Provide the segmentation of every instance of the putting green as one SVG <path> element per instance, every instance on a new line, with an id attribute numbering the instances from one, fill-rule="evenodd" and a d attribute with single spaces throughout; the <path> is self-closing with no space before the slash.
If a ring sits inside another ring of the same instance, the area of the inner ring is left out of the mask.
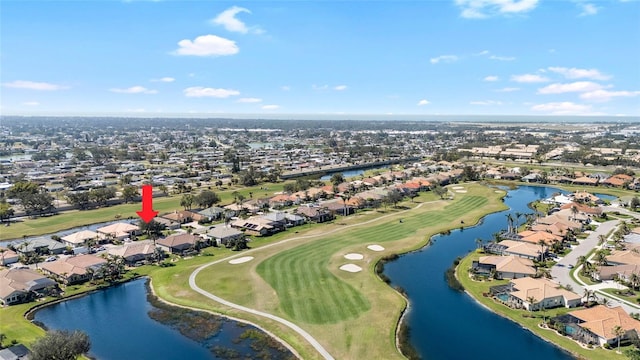
<path id="1" fill-rule="evenodd" d="M 447 206 L 444 210 L 431 213 L 410 215 L 404 218 L 402 223 L 392 220 L 365 227 L 355 227 L 282 252 L 263 261 L 256 268 L 259 275 L 276 291 L 282 310 L 295 321 L 314 324 L 330 324 L 354 318 L 370 309 L 370 304 L 366 297 L 349 284 L 341 280 L 330 271 L 328 266 L 330 258 L 347 246 L 362 244 L 364 248 L 367 243 L 381 243 L 399 240 L 407 237 L 426 227 L 449 222 L 468 212 L 480 208 L 489 202 L 484 196 L 467 196 Z"/>

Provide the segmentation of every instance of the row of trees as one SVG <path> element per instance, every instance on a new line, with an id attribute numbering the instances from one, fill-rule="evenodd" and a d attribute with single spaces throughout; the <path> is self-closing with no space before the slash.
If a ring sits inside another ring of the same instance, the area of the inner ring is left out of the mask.
<path id="1" fill-rule="evenodd" d="M 112 187 L 108 187 L 106 188 L 100 188 L 92 189 L 88 191 L 83 191 L 73 192 L 67 193 L 66 197 L 70 204 L 74 205 L 80 209 L 87 209 L 92 205 L 92 201 L 98 207 L 107 205 L 108 200 L 116 197 L 116 189 Z M 137 188 L 133 190 L 137 192 Z"/>

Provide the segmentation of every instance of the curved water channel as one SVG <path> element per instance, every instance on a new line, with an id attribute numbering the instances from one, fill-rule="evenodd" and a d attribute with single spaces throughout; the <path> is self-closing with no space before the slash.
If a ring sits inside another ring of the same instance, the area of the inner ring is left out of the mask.
<path id="1" fill-rule="evenodd" d="M 489 240 L 494 233 L 506 227 L 506 213 L 529 213 L 528 202 L 548 197 L 560 190 L 549 187 L 522 186 L 509 192 L 504 202 L 511 209 L 486 216 L 478 226 L 452 231 L 450 235 L 434 237 L 432 245 L 405 255 L 385 265 L 385 274 L 397 285 L 405 289 L 409 297 L 411 308 L 405 319 L 411 329 L 411 342 L 424 359 L 496 359 L 516 357 L 520 360 L 557 359 L 572 359 L 569 354 L 537 337 L 520 326 L 485 309 L 467 295 L 448 288 L 443 274 L 456 258 L 463 256 L 474 249 L 476 237 Z M 175 358 L 204 359 L 215 357 L 210 348 L 218 344 L 226 348 L 236 345 L 238 336 L 247 329 L 225 320 L 216 335 L 203 341 L 195 341 L 184 336 L 178 331 L 151 319 L 147 314 L 154 307 L 146 298 L 145 280 L 138 280 L 44 308 L 35 314 L 35 319 L 54 329 L 80 329 L 89 333 L 93 344 L 91 354 L 100 359 L 171 359 Z M 241 353 L 250 350 L 250 345 L 240 344 L 236 349 Z"/>
<path id="2" fill-rule="evenodd" d="M 421 250 L 403 255 L 398 260 L 385 264 L 385 273 L 391 280 L 393 285 L 401 286 L 407 292 L 410 303 L 410 309 L 405 319 L 410 328 L 410 341 L 424 359 L 495 359 L 518 358 L 518 360 L 561 359 L 572 359 L 571 355 L 557 347 L 541 339 L 519 325 L 493 313 L 477 303 L 469 295 L 450 289 L 443 275 L 457 257 L 463 257 L 477 247 L 475 241 L 478 237 L 486 241 L 492 239 L 492 234 L 506 228 L 506 214 L 533 213 L 528 207 L 529 202 L 549 197 L 560 190 L 551 187 L 521 186 L 514 190 L 509 190 L 504 202 L 510 209 L 485 216 L 479 225 L 475 227 L 452 231 L 450 235 L 438 235 L 433 238 L 432 245 Z M 614 197 L 603 196 L 609 200 Z"/>

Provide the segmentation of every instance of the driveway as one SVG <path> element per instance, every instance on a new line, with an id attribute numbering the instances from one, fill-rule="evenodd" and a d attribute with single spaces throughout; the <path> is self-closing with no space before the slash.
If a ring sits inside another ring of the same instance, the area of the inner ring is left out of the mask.
<path id="1" fill-rule="evenodd" d="M 631 306 L 613 297 L 612 295 L 598 291 L 608 286 L 602 284 L 590 285 L 584 285 L 576 282 L 570 275 L 569 265 L 575 265 L 579 256 L 584 256 L 597 246 L 599 235 L 605 235 L 618 226 L 620 220 L 610 220 L 599 224 L 595 231 L 589 234 L 587 238 L 579 241 L 579 245 L 575 246 L 570 253 L 559 261 L 551 270 L 551 274 L 554 280 L 562 285 L 571 285 L 575 293 L 583 294 L 585 288 L 592 290 L 597 292 L 599 297 L 606 296 L 610 301 L 610 306 L 622 306 L 627 313 L 636 312 L 640 312 L 640 308 Z M 617 288 L 612 285 L 608 288 Z M 621 210 L 616 208 L 616 212 Z M 607 209 L 609 212 L 611 209 Z"/>

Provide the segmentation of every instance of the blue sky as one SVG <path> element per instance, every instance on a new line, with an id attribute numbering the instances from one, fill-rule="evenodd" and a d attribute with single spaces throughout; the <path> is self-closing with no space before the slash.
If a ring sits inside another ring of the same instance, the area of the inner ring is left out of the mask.
<path id="1" fill-rule="evenodd" d="M 215 1 L 1 1 L 0 19 L 0 110 L 2 114 L 111 114 L 157 116 L 177 114 L 364 114 L 601 115 L 640 115 L 640 1 L 477 0 L 405 1 L 274 1 L 229 2 Z"/>

